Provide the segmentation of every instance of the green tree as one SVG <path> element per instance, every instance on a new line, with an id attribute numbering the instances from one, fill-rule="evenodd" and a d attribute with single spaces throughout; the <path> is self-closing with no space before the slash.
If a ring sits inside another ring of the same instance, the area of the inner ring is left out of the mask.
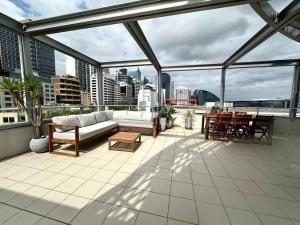
<path id="1" fill-rule="evenodd" d="M 25 112 L 34 129 L 34 138 L 40 138 L 42 135 L 42 99 L 43 95 L 42 86 L 39 80 L 33 75 L 26 75 L 23 82 L 19 81 L 14 78 L 4 78 L 2 83 L 0 81 L 0 89 L 2 90 L 9 91 L 14 105 Z"/>

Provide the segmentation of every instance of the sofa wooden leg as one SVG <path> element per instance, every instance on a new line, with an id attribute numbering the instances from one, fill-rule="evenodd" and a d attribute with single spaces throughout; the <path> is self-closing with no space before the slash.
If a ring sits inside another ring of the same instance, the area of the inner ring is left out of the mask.
<path id="1" fill-rule="evenodd" d="M 78 157 L 79 157 L 79 142 L 75 144 L 75 156 Z"/>
<path id="2" fill-rule="evenodd" d="M 52 153 L 53 151 L 53 143 L 51 139 L 49 139 L 48 144 L 49 149 L 49 153 Z"/>
<path id="3" fill-rule="evenodd" d="M 157 128 L 155 125 L 152 129 L 152 133 L 154 139 L 155 138 L 157 137 Z"/>

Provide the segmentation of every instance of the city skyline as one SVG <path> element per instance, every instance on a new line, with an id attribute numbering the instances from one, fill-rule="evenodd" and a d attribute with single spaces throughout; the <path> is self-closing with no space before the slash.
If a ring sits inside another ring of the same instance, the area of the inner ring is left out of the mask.
<path id="1" fill-rule="evenodd" d="M 140 25 L 162 65 L 209 63 L 221 62 L 228 57 L 263 26 L 264 22 L 248 5 L 194 13 L 140 21 Z M 146 58 L 122 24 L 104 27 L 87 29 L 57 34 L 50 36 L 84 53 L 101 61 L 109 61 Z M 290 98 L 293 68 L 279 68 L 232 70 L 227 71 L 225 100 L 265 98 Z M 36 19 L 115 4 L 127 2 L 118 0 L 110 1 L 76 0 L 69 3 L 68 7 L 59 7 L 65 3 L 56 0 L 45 2 L 44 6 L 49 10 L 43 10 L 36 0 L 26 1 L 15 0 L 11 1 L 5 0 L 0 2 L 0 6 L 12 17 L 18 19 L 24 19 L 29 18 Z M 267 60 L 287 58 L 298 58 L 299 44 L 280 34 L 276 34 L 240 61 L 266 59 Z M 221 71 L 202 71 L 169 73 L 178 85 L 186 86 L 193 90 L 201 88 L 210 91 L 219 96 L 220 78 Z M 58 74 L 64 74 L 64 55 L 56 51 L 56 69 Z M 142 73 L 153 81 L 156 72 L 152 66 L 140 67 Z M 273 0 L 269 2 L 278 10 L 282 9 L 289 1 Z M 176 24 L 175 29 L 164 32 L 169 27 Z M 222 21 L 224 17 L 228 18 L 227 22 Z"/>

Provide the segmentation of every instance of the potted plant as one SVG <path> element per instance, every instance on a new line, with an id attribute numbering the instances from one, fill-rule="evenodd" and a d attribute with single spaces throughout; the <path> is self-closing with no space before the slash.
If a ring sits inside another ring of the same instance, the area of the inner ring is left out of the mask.
<path id="1" fill-rule="evenodd" d="M 168 112 L 165 106 L 166 105 L 162 106 L 159 112 L 160 120 L 160 125 L 161 131 L 165 131 L 166 129 L 167 122 Z"/>
<path id="2" fill-rule="evenodd" d="M 172 115 L 173 113 L 174 115 L 175 111 L 172 105 L 166 105 L 163 107 L 165 107 L 167 115 L 167 128 L 169 129 L 173 127 L 174 126 L 174 122 L 176 118 L 173 118 Z"/>
<path id="3" fill-rule="evenodd" d="M 185 128 L 188 129 L 192 129 L 193 115 L 194 117 L 195 111 L 196 110 L 188 110 L 184 113 L 185 119 Z"/>
<path id="4" fill-rule="evenodd" d="M 10 92 L 11 97 L 14 104 L 18 109 L 24 111 L 29 121 L 33 127 L 33 137 L 30 142 L 30 147 L 32 151 L 37 152 L 43 152 L 47 151 L 48 142 L 47 137 L 42 135 L 42 100 L 43 95 L 41 83 L 39 81 L 34 75 L 26 75 L 23 82 L 8 78 L 4 78 L 0 85 L 0 89 Z"/>
<path id="5" fill-rule="evenodd" d="M 221 111 L 221 110 L 220 106 L 212 106 L 210 112 L 211 114 L 215 114 L 220 111 Z"/>

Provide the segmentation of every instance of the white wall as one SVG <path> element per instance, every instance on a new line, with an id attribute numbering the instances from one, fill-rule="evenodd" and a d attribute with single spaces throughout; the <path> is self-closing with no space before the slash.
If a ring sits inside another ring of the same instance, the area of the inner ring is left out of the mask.
<path id="1" fill-rule="evenodd" d="M 0 160 L 1 160 L 20 154 L 30 151 L 29 144 L 30 141 L 32 137 L 32 131 L 33 133 L 32 127 L 28 125 L 28 126 L 9 128 L 4 130 L 0 130 Z"/>

